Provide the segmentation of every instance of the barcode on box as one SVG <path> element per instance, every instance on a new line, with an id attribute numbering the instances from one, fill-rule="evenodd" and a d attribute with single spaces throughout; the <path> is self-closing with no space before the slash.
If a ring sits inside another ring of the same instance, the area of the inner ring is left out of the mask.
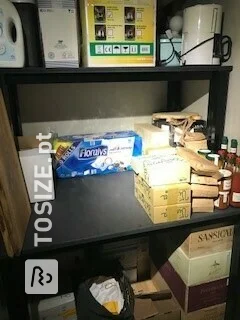
<path id="1" fill-rule="evenodd" d="M 143 54 L 150 54 L 150 45 L 141 45 L 140 48 L 140 53 Z"/>

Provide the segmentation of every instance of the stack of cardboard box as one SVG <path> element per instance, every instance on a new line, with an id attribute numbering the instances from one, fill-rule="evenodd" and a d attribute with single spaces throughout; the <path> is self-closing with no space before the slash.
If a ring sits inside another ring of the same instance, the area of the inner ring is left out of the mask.
<path id="1" fill-rule="evenodd" d="M 193 213 L 198 212 L 213 212 L 214 210 L 214 201 L 218 196 L 219 191 L 218 186 L 218 180 L 212 177 L 202 176 L 192 173 L 191 175 L 191 179 L 192 201 L 192 211 Z"/>
<path id="2" fill-rule="evenodd" d="M 173 294 L 179 303 L 182 309 L 182 320 L 206 320 L 208 319 L 223 320 L 224 318 L 230 267 L 233 235 L 233 226 L 220 227 L 222 228 L 206 230 L 199 232 L 192 233 L 182 245 L 174 252 L 166 263 L 161 267 L 160 272 L 163 277 L 169 286 Z"/>

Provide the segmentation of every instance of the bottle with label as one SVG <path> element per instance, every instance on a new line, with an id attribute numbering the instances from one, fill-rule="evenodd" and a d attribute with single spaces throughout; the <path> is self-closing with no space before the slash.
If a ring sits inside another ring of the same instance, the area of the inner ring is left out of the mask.
<path id="1" fill-rule="evenodd" d="M 227 162 L 228 146 L 228 139 L 225 135 L 222 140 L 221 147 L 220 151 L 219 149 L 218 152 L 218 153 L 220 157 L 219 161 L 219 165 L 220 169 L 224 169 L 225 168 L 226 160 Z"/>
<path id="2" fill-rule="evenodd" d="M 230 153 L 228 153 L 227 157 L 226 166 L 225 166 L 227 170 L 229 170 L 233 172 L 234 172 L 236 159 L 236 154 Z"/>
<path id="3" fill-rule="evenodd" d="M 237 155 L 237 151 L 238 143 L 236 139 L 232 139 L 231 141 L 231 145 L 229 154 L 233 155 L 234 156 L 230 158 L 234 161 L 233 162 L 234 166 L 236 161 Z"/>
<path id="4" fill-rule="evenodd" d="M 236 160 L 236 164 L 235 171 L 233 175 L 232 182 L 232 188 L 230 196 L 230 202 L 231 206 L 235 207 L 239 207 L 240 209 L 240 157 L 237 157 Z"/>

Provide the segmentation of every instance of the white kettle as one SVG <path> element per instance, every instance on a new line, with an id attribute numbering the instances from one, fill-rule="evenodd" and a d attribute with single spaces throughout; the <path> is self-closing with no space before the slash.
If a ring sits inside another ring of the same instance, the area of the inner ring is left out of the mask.
<path id="1" fill-rule="evenodd" d="M 25 58 L 24 57 L 24 43 L 22 26 L 20 18 L 18 13 L 16 9 L 12 3 L 8 0 L 1 0 L 0 3 L 0 67 L 12 68 L 17 67 L 24 67 Z"/>

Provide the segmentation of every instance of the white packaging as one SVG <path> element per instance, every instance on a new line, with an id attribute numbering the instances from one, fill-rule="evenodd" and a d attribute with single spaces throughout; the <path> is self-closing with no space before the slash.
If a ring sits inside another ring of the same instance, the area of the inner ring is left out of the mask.
<path id="1" fill-rule="evenodd" d="M 142 123 L 144 124 L 135 124 L 134 127 L 135 132 L 139 134 L 142 137 L 143 141 L 143 149 L 145 154 L 147 154 L 148 149 L 154 148 L 169 147 L 169 131 L 163 130 L 162 129 L 150 124 Z"/>
<path id="2" fill-rule="evenodd" d="M 133 158 L 132 163 L 132 167 L 136 174 L 139 174 L 147 183 L 151 187 L 160 185 L 180 183 L 190 183 L 190 167 L 189 163 L 182 158 L 178 156 L 174 155 L 163 156 L 159 156 L 144 156 Z"/>
<path id="3" fill-rule="evenodd" d="M 67 0 L 69 1 L 60 0 L 56 1 L 52 0 L 38 0 L 39 17 L 40 21 L 41 31 L 45 62 L 47 68 L 65 67 L 74 68 L 79 68 L 79 54 L 77 20 L 76 0 Z"/>
<path id="4" fill-rule="evenodd" d="M 38 307 L 39 316 L 40 320 L 77 320 L 75 301 L 74 295 L 73 293 L 69 293 L 61 296 L 54 297 L 49 299 L 41 300 Z"/>
<path id="5" fill-rule="evenodd" d="M 35 149 L 23 150 L 19 151 L 20 161 L 24 177 L 26 184 L 29 197 L 31 203 L 43 201 L 51 200 L 55 199 L 54 184 L 53 177 L 53 173 L 51 161 L 51 157 L 50 153 L 40 154 L 38 148 L 33 148 Z M 41 173 L 47 175 L 47 177 L 39 177 Z"/>
<path id="6" fill-rule="evenodd" d="M 171 256 L 169 260 L 171 264 L 175 270 L 179 275 L 187 286 L 191 286 L 203 283 L 209 282 L 223 278 L 225 278 L 229 276 L 231 260 L 231 250 L 220 252 L 213 254 L 190 258 L 185 254 L 180 246 Z"/>

